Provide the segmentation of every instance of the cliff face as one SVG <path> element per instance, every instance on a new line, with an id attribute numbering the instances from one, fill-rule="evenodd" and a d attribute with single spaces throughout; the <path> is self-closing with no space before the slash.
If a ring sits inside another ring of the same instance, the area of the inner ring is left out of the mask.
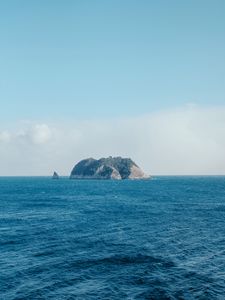
<path id="1" fill-rule="evenodd" d="M 91 158 L 82 160 L 77 164 L 76 164 L 71 173 L 70 178 L 73 179 L 118 179 L 116 180 L 125 179 L 146 179 L 150 177 L 145 174 L 130 158 L 114 157 L 110 157 L 106 158 L 102 158 L 98 160 Z"/>

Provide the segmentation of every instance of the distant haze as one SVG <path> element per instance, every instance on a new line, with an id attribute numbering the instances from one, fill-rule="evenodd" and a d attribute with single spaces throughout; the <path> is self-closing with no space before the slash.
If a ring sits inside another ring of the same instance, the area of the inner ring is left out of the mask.
<path id="1" fill-rule="evenodd" d="M 180 174 L 219 174 L 225 174 L 225 106 L 215 107 L 201 107 L 190 104 L 178 109 L 161 111 L 136 117 L 105 120 L 77 120 L 54 123 L 24 121 L 17 124 L 11 124 L 10 129 L 6 128 L 0 132 L 0 175 L 51 175 L 55 169 L 60 175 L 68 175 L 75 163 L 84 158 L 91 157 L 97 158 L 111 156 L 119 156 L 130 157 L 149 174 L 175 175 Z"/>

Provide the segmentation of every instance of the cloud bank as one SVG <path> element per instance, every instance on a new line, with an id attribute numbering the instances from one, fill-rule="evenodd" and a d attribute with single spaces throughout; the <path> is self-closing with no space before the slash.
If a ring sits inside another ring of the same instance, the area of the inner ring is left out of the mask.
<path id="1" fill-rule="evenodd" d="M 201 107 L 189 105 L 182 108 L 154 113 L 142 116 L 121 119 L 78 121 L 55 123 L 29 122 L 16 124 L 9 129 L 0 127 L 0 175 L 51 175 L 54 169 L 63 175 L 69 175 L 72 167 L 79 160 L 88 157 L 119 156 L 132 157 L 148 174 L 175 175 L 219 175 L 225 174 L 225 107 Z"/>

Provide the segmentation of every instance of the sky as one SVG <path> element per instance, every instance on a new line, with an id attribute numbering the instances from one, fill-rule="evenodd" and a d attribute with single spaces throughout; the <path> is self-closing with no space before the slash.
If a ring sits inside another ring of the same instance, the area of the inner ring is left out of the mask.
<path id="1" fill-rule="evenodd" d="M 151 174 L 173 175 L 184 174 L 225 174 L 225 0 L 191 0 L 187 1 L 173 0 L 135 0 L 88 0 L 43 0 L 37 1 L 19 0 L 0 1 L 0 175 L 49 175 L 55 170 L 64 175 L 68 175 L 76 162 L 82 158 L 115 155 L 130 156 L 147 172 Z"/>

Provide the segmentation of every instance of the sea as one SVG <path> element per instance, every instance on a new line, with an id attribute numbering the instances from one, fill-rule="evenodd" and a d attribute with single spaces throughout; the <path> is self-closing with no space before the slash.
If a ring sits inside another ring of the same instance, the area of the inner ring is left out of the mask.
<path id="1" fill-rule="evenodd" d="M 79 300 L 116 299 L 225 299 L 225 176 L 200 177 L 191 176 L 177 177 L 157 176 L 150 180 L 123 181 L 91 180 L 70 180 L 64 177 L 54 181 L 49 177 L 0 177 L 0 300 L 75 299 Z"/>

